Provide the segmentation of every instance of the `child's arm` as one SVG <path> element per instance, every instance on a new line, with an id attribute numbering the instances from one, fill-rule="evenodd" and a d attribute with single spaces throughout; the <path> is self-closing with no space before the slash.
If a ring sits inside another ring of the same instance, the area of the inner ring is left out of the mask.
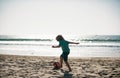
<path id="1" fill-rule="evenodd" d="M 52 46 L 52 48 L 59 48 L 61 46 L 58 45 L 56 46 Z"/>
<path id="2" fill-rule="evenodd" d="M 77 42 L 68 42 L 71 44 L 80 44 Z"/>

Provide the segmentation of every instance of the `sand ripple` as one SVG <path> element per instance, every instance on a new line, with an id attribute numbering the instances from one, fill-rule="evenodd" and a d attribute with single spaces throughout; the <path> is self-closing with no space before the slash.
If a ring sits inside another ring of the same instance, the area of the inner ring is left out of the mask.
<path id="1" fill-rule="evenodd" d="M 59 60 L 59 57 L 45 57 L 21 56 L 4 55 L 0 55 L 0 78 L 120 78 L 120 58 L 87 58 L 70 58 L 69 61 L 72 68 L 72 72 L 68 72 L 68 70 L 64 63 L 64 65 L 62 69 L 57 70 L 53 70 L 53 61 L 58 60 Z"/>

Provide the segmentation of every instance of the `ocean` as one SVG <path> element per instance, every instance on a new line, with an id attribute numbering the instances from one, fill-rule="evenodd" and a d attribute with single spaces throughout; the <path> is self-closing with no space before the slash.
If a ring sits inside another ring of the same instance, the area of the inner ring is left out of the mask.
<path id="1" fill-rule="evenodd" d="M 0 35 L 0 54 L 5 54 L 16 55 L 33 56 L 60 56 L 60 55 L 62 52 L 61 48 L 54 48 L 50 47 L 53 45 L 57 45 L 59 44 L 55 39 L 55 37 L 49 37 L 51 36 L 44 37 L 34 36 L 28 37 L 30 36 L 18 36 L 4 35 Z M 70 44 L 70 57 L 120 57 L 120 35 L 88 35 L 72 36 L 72 35 L 70 36 L 65 38 L 66 40 L 75 42 L 79 42 L 81 44 L 75 45 L 77 44 Z"/>

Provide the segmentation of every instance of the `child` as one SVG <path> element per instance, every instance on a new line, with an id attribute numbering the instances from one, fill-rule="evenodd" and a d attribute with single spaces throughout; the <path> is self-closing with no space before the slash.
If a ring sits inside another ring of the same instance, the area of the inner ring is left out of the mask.
<path id="1" fill-rule="evenodd" d="M 60 44 L 56 46 L 52 46 L 53 48 L 57 48 L 61 47 L 63 52 L 60 57 L 60 65 L 62 69 L 62 64 L 64 59 L 64 63 L 65 61 L 67 68 L 68 66 L 69 71 L 73 71 L 72 70 L 68 62 L 68 56 L 70 52 L 69 45 L 70 44 L 78 44 L 80 43 L 66 41 L 62 36 L 63 35 L 58 35 L 56 38 L 56 39 L 59 43 Z"/>

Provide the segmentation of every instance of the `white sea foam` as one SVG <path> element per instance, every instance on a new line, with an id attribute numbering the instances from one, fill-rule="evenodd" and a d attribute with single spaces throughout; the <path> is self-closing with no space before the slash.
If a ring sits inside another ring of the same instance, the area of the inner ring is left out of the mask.
<path id="1" fill-rule="evenodd" d="M 18 38 L 11 37 L 13 38 L 8 37 L 4 38 L 5 37 L 0 37 L 1 41 L 0 39 L 0 54 L 6 54 L 21 55 L 25 55 L 42 56 L 59 56 L 62 52 L 60 48 L 53 48 L 50 46 L 54 45 L 58 45 L 59 43 L 54 39 L 43 39 L 37 38 L 37 40 L 34 38 L 30 38 L 24 37 L 26 38 L 21 37 L 21 38 L 16 37 Z M 88 36 L 89 37 L 84 36 L 86 37 L 78 37 L 73 39 L 69 39 L 67 40 L 77 42 L 81 43 L 77 45 L 73 44 L 70 44 L 70 50 L 71 48 L 70 56 L 83 57 L 120 57 L 120 36 L 90 36 L 92 37 Z"/>

